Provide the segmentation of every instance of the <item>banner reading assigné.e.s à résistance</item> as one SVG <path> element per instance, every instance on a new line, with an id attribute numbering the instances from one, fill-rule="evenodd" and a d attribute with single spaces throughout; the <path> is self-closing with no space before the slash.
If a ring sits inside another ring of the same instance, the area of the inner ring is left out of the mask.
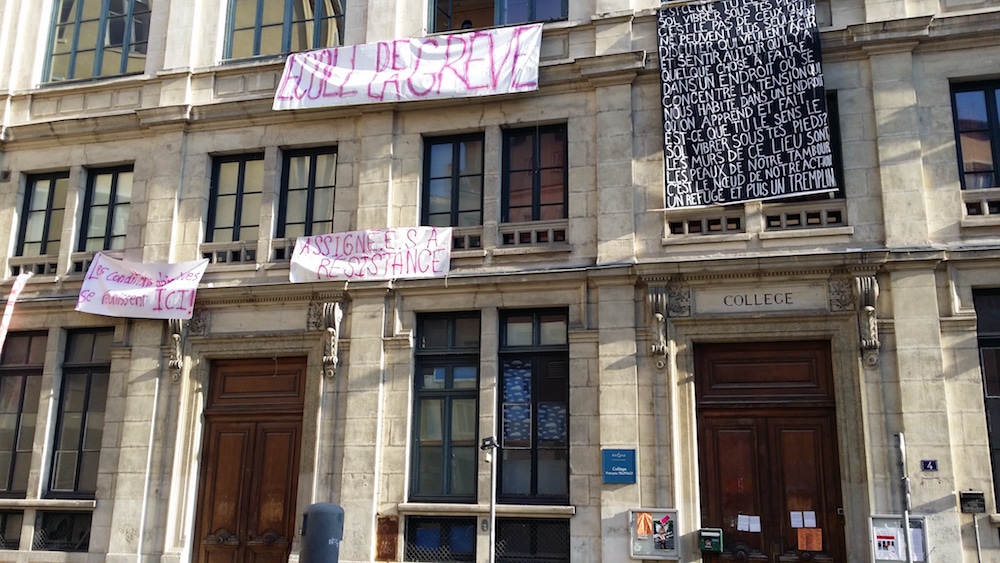
<path id="1" fill-rule="evenodd" d="M 452 228 L 421 226 L 341 232 L 303 237 L 298 238 L 291 258 L 290 282 L 347 281 L 365 281 L 416 278 L 432 278 L 446 275 L 450 267 Z"/>

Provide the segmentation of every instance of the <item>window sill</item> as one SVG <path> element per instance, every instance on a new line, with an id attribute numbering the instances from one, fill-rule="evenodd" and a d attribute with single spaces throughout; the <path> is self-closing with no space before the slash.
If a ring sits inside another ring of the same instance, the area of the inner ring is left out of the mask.
<path id="1" fill-rule="evenodd" d="M 492 250 L 492 256 L 516 256 L 546 254 L 570 254 L 573 248 L 568 244 L 537 244 L 528 246 L 499 247 Z"/>
<path id="2" fill-rule="evenodd" d="M 751 237 L 749 233 L 742 232 L 741 233 L 710 235 L 697 234 L 689 235 L 676 235 L 661 239 L 661 246 L 668 246 L 698 244 L 733 242 L 744 242 L 749 241 Z"/>
<path id="3" fill-rule="evenodd" d="M 988 215 L 989 216 L 965 217 L 960 221 L 960 227 L 964 229 L 967 228 L 981 228 L 1000 227 L 1000 215 L 996 216 Z"/>
<path id="4" fill-rule="evenodd" d="M 0 509 L 27 509 L 69 511 L 91 511 L 96 509 L 97 500 L 53 499 L 0 499 Z"/>
<path id="5" fill-rule="evenodd" d="M 853 226 L 843 226 L 841 227 L 823 227 L 779 230 L 762 232 L 758 235 L 761 240 L 792 239 L 837 236 L 852 236 L 854 232 Z"/>
<path id="6" fill-rule="evenodd" d="M 486 514 L 490 513 L 490 506 L 485 504 L 437 503 L 407 502 L 397 504 L 397 511 L 403 515 L 455 515 Z M 570 517 L 576 514 L 576 506 L 550 505 L 530 505 L 496 504 L 494 508 L 497 516 L 550 517 Z"/>

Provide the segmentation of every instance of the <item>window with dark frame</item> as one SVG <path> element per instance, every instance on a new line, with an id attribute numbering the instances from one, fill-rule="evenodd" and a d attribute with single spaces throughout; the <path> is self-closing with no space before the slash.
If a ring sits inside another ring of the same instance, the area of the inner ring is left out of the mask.
<path id="1" fill-rule="evenodd" d="M 535 561 L 547 563 L 570 563 L 570 529 L 568 520 L 552 518 L 497 518 L 496 523 L 496 552 L 495 559 L 497 563 L 519 563 Z"/>
<path id="2" fill-rule="evenodd" d="M 224 52 L 224 59 L 241 59 L 262 56 L 270 56 L 343 45 L 344 23 L 344 0 L 229 0 L 227 31 Z"/>
<path id="3" fill-rule="evenodd" d="M 568 16 L 568 0 L 435 0 L 430 4 L 432 24 L 431 28 L 436 32 L 510 25 L 523 23 L 565 20 Z"/>
<path id="4" fill-rule="evenodd" d="M 478 444 L 477 446 L 480 327 L 480 318 L 477 312 L 419 315 L 417 319 L 416 368 L 414 374 L 413 452 L 410 500 L 474 503 L 476 499 Z"/>
<path id="5" fill-rule="evenodd" d="M 25 498 L 34 439 L 47 339 L 46 332 L 11 333 L 6 338 L 0 359 L 0 498 Z"/>
<path id="6" fill-rule="evenodd" d="M 59 253 L 69 178 L 69 172 L 65 172 L 28 176 L 16 250 L 16 256 L 34 256 L 55 255 Z"/>
<path id="7" fill-rule="evenodd" d="M 559 124 L 509 130 L 505 131 L 503 137 L 502 222 L 509 223 L 566 219 L 567 215 L 568 179 L 567 149 L 568 145 L 566 124 Z"/>
<path id="8" fill-rule="evenodd" d="M 104 423 L 110 368 L 113 329 L 75 330 L 69 333 L 60 389 L 57 401 L 57 417 L 54 435 L 51 470 L 46 498 L 93 499 L 97 489 L 98 466 Z"/>
<path id="9" fill-rule="evenodd" d="M 422 197 L 422 225 L 440 227 L 470 227 L 482 225 L 484 140 L 483 132 L 459 136 L 425 139 L 424 172 L 424 187 Z"/>
<path id="10" fill-rule="evenodd" d="M 87 186 L 84 202 L 80 238 L 77 250 L 81 252 L 91 252 L 105 250 L 124 250 L 128 222 L 133 180 L 133 167 L 130 165 L 105 169 L 93 169 L 88 172 Z"/>
<path id="11" fill-rule="evenodd" d="M 151 16 L 151 0 L 58 0 L 54 9 L 45 74 L 46 82 L 109 76 L 143 72 L 145 65 Z"/>
<path id="12" fill-rule="evenodd" d="M 277 238 L 308 236 L 333 232 L 333 225 L 336 200 L 336 185 L 337 151 L 333 148 L 287 151 L 284 156 L 277 230 Z"/>
<path id="13" fill-rule="evenodd" d="M 990 449 L 995 502 L 1000 502 L 1000 289 L 986 289 L 982 290 L 973 290 L 973 301 L 977 319 L 977 333 L 989 445 Z"/>
<path id="14" fill-rule="evenodd" d="M 1000 81 L 964 83 L 952 84 L 951 88 L 953 113 L 961 188 L 966 190 L 1000 187 L 997 165 L 1000 160 L 1000 121 L 998 121 L 998 102 L 1000 102 Z"/>
<path id="15" fill-rule="evenodd" d="M 206 242 L 220 242 L 257 241 L 261 232 L 259 228 L 262 201 L 264 158 L 263 152 L 214 158 L 211 184 Z"/>
<path id="16" fill-rule="evenodd" d="M 563 504 L 569 503 L 569 399 L 568 316 L 566 310 L 543 310 L 539 311 L 505 311 L 501 313 L 500 374 L 500 461 L 497 500 L 502 503 Z"/>

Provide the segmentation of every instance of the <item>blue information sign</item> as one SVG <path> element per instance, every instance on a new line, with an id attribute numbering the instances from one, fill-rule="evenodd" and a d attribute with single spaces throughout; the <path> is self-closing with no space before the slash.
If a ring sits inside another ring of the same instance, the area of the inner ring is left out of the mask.
<path id="1" fill-rule="evenodd" d="M 633 449 L 603 449 L 602 454 L 603 483 L 636 483 L 636 451 Z"/>

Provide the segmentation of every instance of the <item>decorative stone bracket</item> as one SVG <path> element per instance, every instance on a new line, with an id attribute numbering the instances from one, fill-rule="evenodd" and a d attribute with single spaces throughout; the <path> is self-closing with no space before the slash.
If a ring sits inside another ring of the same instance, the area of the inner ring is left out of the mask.
<path id="1" fill-rule="evenodd" d="M 877 367 L 879 360 L 880 341 L 879 343 L 876 309 L 879 290 L 877 281 L 874 276 L 856 276 L 855 290 L 857 297 L 860 340 L 860 347 L 862 354 L 864 366 L 869 369 L 873 369 Z"/>
<path id="2" fill-rule="evenodd" d="M 650 308 L 652 323 L 651 329 L 652 341 L 650 348 L 650 354 L 657 358 L 656 364 L 659 369 L 663 369 L 666 365 L 667 349 L 666 319 L 668 311 L 668 294 L 666 286 L 648 286 L 647 291 L 647 303 Z"/>
<path id="3" fill-rule="evenodd" d="M 168 362 L 168 366 L 173 383 L 179 380 L 183 366 L 182 345 L 182 338 L 184 327 L 184 321 L 180 319 L 168 319 L 168 329 L 171 341 L 170 358 Z"/>
<path id="4" fill-rule="evenodd" d="M 323 303 L 323 309 L 322 322 L 325 329 L 324 344 L 324 355 L 322 361 L 326 377 L 330 378 L 334 377 L 339 361 L 339 336 L 340 324 L 343 318 L 343 310 L 339 302 Z"/>

